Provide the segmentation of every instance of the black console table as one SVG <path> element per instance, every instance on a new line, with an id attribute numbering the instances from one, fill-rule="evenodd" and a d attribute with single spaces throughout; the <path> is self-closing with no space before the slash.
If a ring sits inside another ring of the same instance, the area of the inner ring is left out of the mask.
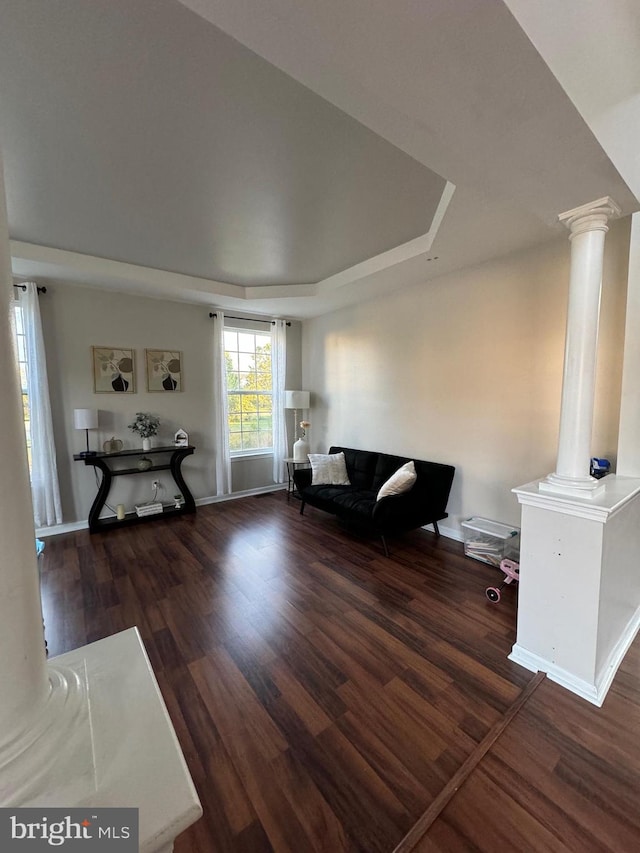
<path id="1" fill-rule="evenodd" d="M 195 512 L 196 508 L 194 499 L 186 484 L 181 472 L 181 466 L 184 459 L 195 452 L 195 447 L 190 445 L 178 447 L 171 446 L 156 447 L 146 451 L 140 449 L 124 450 L 112 453 L 97 453 L 91 456 L 73 455 L 75 461 L 84 461 L 85 465 L 94 467 L 102 472 L 102 479 L 95 499 L 90 510 L 88 520 L 91 533 L 148 521 Z M 113 477 L 146 473 L 151 473 L 169 469 L 178 489 L 185 501 L 178 509 L 172 504 L 163 506 L 163 512 L 150 515 L 138 516 L 135 511 L 127 513 L 123 520 L 115 517 L 100 518 L 100 514 L 105 505 L 110 490 Z M 114 460 L 123 460 L 146 457 L 157 456 L 161 454 L 165 455 L 153 460 L 153 464 L 145 469 L 140 469 L 137 464 L 133 467 L 111 467 L 110 462 Z"/>

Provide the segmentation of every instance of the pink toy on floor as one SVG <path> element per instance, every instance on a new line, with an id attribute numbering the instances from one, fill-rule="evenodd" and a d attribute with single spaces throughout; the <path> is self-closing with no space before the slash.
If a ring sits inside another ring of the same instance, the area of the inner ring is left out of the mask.
<path id="1" fill-rule="evenodd" d="M 501 591 L 505 585 L 510 584 L 519 580 L 519 563 L 509 559 L 503 559 L 500 564 L 500 569 L 505 576 L 502 583 L 499 587 L 488 587 L 485 592 L 487 599 L 493 603 L 498 603 L 501 598 Z"/>

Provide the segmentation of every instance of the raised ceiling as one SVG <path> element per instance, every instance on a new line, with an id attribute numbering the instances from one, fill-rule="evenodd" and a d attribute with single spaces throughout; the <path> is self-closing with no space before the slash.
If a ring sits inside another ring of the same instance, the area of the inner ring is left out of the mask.
<path id="1" fill-rule="evenodd" d="M 428 232 L 446 181 L 174 0 L 62 0 L 56 3 L 3 0 L 0 33 L 0 141 L 4 152 L 11 235 L 13 239 L 235 284 L 254 286 L 315 282 Z"/>
<path id="2" fill-rule="evenodd" d="M 400 0 L 392 4 L 367 0 L 171 0 L 38 0 L 4 0 L 0 8 L 0 142 L 4 157 L 15 273 L 82 281 L 86 283 L 256 311 L 307 317 L 553 237 L 557 213 L 609 193 L 628 214 L 639 205 L 587 125 L 502 0 Z"/>

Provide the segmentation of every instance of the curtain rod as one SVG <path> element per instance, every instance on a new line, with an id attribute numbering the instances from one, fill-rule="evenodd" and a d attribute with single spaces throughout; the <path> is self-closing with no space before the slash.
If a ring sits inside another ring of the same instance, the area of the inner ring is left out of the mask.
<path id="1" fill-rule="evenodd" d="M 268 323 L 275 326 L 276 320 L 258 319 L 228 315 L 224 316 L 233 319 L 242 320 L 252 322 L 259 322 Z M 217 313 L 213 312 L 209 312 L 209 318 L 217 318 Z M 291 321 L 285 321 L 286 326 L 291 326 Z"/>
<path id="2" fill-rule="evenodd" d="M 26 284 L 13 284 L 13 288 L 14 287 L 21 289 L 24 293 L 26 290 Z M 37 286 L 37 292 L 40 293 L 45 293 L 45 295 L 47 291 L 46 286 Z"/>

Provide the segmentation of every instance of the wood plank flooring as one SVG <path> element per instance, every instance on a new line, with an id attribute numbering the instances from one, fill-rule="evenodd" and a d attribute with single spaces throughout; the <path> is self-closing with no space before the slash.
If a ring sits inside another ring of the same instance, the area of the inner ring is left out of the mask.
<path id="1" fill-rule="evenodd" d="M 515 590 L 507 589 L 499 607 L 487 604 L 483 589 L 497 578 L 495 569 L 464 557 L 461 544 L 419 530 L 391 543 L 391 558 L 384 558 L 379 543 L 347 534 L 332 517 L 309 508 L 301 518 L 298 503 L 278 493 L 200 507 L 197 514 L 93 535 L 83 532 L 48 538 L 42 562 L 43 607 L 51 656 L 134 625 L 138 625 L 203 804 L 204 818 L 177 840 L 176 853 L 351 851 L 391 853 L 527 688 L 534 676 L 506 659 L 515 637 Z M 640 743 L 640 645 L 634 644 L 602 710 L 594 708 L 546 680 L 530 696 L 450 800 L 404 848 L 423 851 L 586 850 L 640 850 Z"/>

